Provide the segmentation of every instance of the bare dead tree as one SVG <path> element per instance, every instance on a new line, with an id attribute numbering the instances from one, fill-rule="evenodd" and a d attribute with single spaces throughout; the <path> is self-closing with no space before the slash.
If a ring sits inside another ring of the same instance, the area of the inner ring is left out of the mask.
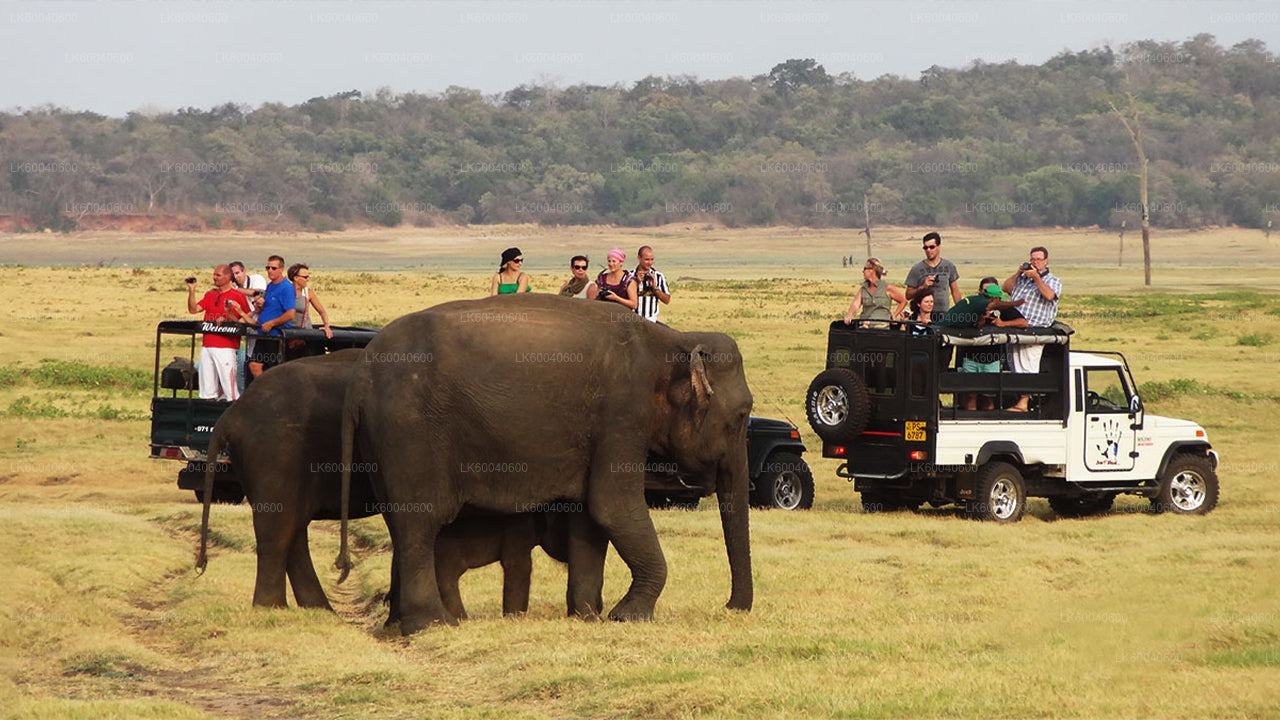
<path id="1" fill-rule="evenodd" d="M 871 229 L 869 215 L 869 208 L 868 195 L 864 192 L 863 198 L 864 222 L 864 228 L 862 232 L 866 235 L 867 251 L 867 257 L 873 257 L 871 246 Z"/>
<path id="2" fill-rule="evenodd" d="M 1122 267 L 1123 261 L 1124 236 L 1127 223 L 1126 219 L 1122 221 L 1119 233 L 1118 267 Z"/>
<path id="3" fill-rule="evenodd" d="M 1136 100 L 1130 88 L 1126 90 L 1128 118 L 1114 103 L 1109 103 L 1112 110 L 1123 124 L 1136 148 L 1139 164 L 1139 185 L 1144 268 L 1144 285 L 1151 286 L 1151 274 L 1149 228 L 1148 184 L 1148 162 L 1143 145 L 1143 133 Z M 1129 79 L 1126 73 L 1126 84 Z"/>

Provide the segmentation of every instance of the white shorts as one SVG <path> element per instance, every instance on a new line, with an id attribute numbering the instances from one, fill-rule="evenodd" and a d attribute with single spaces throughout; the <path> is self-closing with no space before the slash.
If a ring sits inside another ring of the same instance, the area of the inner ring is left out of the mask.
<path id="1" fill-rule="evenodd" d="M 1014 373 L 1038 373 L 1040 369 L 1040 363 L 1044 345 L 1017 345 L 1011 355 Z"/>
<path id="2" fill-rule="evenodd" d="M 233 401 L 237 399 L 239 394 L 236 376 L 238 366 L 236 348 L 203 347 L 198 367 L 199 387 L 199 397 L 203 399 L 213 399 Z"/>

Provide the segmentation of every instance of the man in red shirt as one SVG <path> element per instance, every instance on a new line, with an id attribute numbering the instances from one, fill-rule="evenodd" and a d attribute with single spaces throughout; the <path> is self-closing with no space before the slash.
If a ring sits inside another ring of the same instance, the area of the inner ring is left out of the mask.
<path id="1" fill-rule="evenodd" d="M 206 332 L 203 336 L 201 357 L 198 365 L 199 381 L 199 396 L 203 399 L 236 400 L 239 394 L 236 378 L 237 365 L 236 352 L 240 344 L 240 336 L 235 334 L 219 334 L 215 332 Z M 231 329 L 235 327 L 235 321 L 250 314 L 250 307 L 244 294 L 231 283 L 233 278 L 229 265 L 216 266 L 213 273 L 214 288 L 197 300 L 197 290 L 195 278 L 188 278 L 188 309 L 190 313 L 204 312 L 204 321 Z"/>

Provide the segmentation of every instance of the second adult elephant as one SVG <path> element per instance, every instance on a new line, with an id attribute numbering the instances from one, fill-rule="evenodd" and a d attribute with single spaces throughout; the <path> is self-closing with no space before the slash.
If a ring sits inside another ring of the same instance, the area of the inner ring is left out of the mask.
<path id="1" fill-rule="evenodd" d="M 332 609 L 313 566 L 309 550 L 308 527 L 313 520 L 338 520 L 341 512 L 340 433 L 342 404 L 348 380 L 363 354 L 362 350 L 344 350 L 330 354 L 291 361 L 265 373 L 220 417 L 210 438 L 209 457 L 226 450 L 229 460 L 223 480 L 239 483 L 252 509 L 257 558 L 257 571 L 253 599 L 254 606 L 286 607 L 286 576 L 300 607 Z M 465 571 L 499 561 L 504 569 L 503 614 L 524 612 L 528 607 L 532 549 L 540 544 L 557 561 L 567 561 L 567 518 L 547 513 L 508 515 L 465 513 L 442 531 L 437 540 L 436 559 L 441 592 L 450 611 L 465 618 L 458 580 Z M 352 516 L 365 517 L 381 513 L 370 482 L 371 464 L 355 460 L 351 486 Z M 201 571 L 206 567 L 211 492 L 215 478 L 215 463 L 209 462 L 206 472 L 200 546 L 196 564 Z M 390 594 L 393 623 L 398 610 L 394 577 Z"/>
<path id="2" fill-rule="evenodd" d="M 343 463 L 356 451 L 378 464 L 377 493 L 393 504 L 430 504 L 433 513 L 393 513 L 388 517 L 402 589 L 402 632 L 408 634 L 433 623 L 456 621 L 442 603 L 435 578 L 434 543 L 438 532 L 465 504 L 503 513 L 562 500 L 581 502 L 632 572 L 632 586 L 608 615 L 616 619 L 650 619 L 666 578 L 665 560 L 643 497 L 647 453 L 670 459 L 717 490 L 731 576 L 730 609 L 751 609 L 752 599 L 745 431 L 752 403 L 736 343 L 725 334 L 679 332 L 609 307 L 552 296 L 521 295 L 448 303 L 403 317 L 385 327 L 369 346 L 348 387 L 343 426 Z M 598 589 L 603 566 L 601 541 L 571 532 L 569 600 L 571 611 L 590 615 L 587 598 Z M 339 566 L 349 566 L 344 534 Z"/>

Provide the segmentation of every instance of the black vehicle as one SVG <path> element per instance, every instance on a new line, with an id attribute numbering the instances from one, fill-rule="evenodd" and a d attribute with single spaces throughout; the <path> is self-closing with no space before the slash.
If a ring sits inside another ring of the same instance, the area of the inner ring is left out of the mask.
<path id="1" fill-rule="evenodd" d="M 259 343 L 274 343 L 282 348 L 285 361 L 350 348 L 363 348 L 376 336 L 378 328 L 332 327 L 333 339 L 314 329 L 282 329 L 283 337 L 257 335 L 251 327 L 241 324 L 219 324 L 202 321 L 163 321 L 157 325 L 153 389 L 150 458 L 183 461 L 184 467 L 178 473 L 178 488 L 193 491 L 197 500 L 201 500 L 208 443 L 215 424 L 230 402 L 199 398 L 194 364 L 199 337 L 206 333 L 255 337 Z M 752 486 L 751 502 L 754 506 L 805 510 L 812 505 L 814 494 L 813 477 L 802 456 L 805 449 L 795 425 L 782 421 L 751 416 L 748 428 L 748 456 Z M 651 457 L 647 464 L 646 497 L 652 507 L 695 506 L 700 498 L 715 490 L 690 484 L 673 464 Z M 237 482 L 214 480 L 214 502 L 238 504 L 245 496 Z M 165 366 L 160 365 L 164 338 L 175 336 L 186 339 L 184 356 L 177 356 Z M 306 349 L 288 350 L 291 340 L 303 340 Z"/>
<path id="2" fill-rule="evenodd" d="M 814 498 L 814 481 L 811 471 L 802 456 L 806 449 L 801 441 L 797 427 L 787 421 L 751 416 L 748 422 L 747 436 L 749 473 L 751 485 L 750 504 L 755 507 L 791 510 L 811 508 Z M 650 507 L 691 509 L 697 506 L 701 498 L 712 494 L 715 488 L 698 485 L 696 478 L 685 474 L 673 463 L 655 457 L 650 459 L 646 469 L 646 500 Z"/>
<path id="3" fill-rule="evenodd" d="M 322 331 L 311 329 L 282 329 L 283 336 L 260 335 L 249 325 L 189 320 L 159 322 L 156 332 L 150 449 L 150 458 L 183 461 L 185 466 L 178 474 L 178 488 L 194 491 L 197 500 L 201 499 L 208 443 L 215 424 L 231 402 L 199 398 L 194 362 L 199 338 L 206 333 L 252 337 L 259 343 L 272 343 L 278 347 L 286 360 L 349 348 L 362 348 L 376 336 L 377 328 L 331 326 L 333 338 L 327 338 Z M 232 482 L 214 482 L 214 501 L 224 503 L 238 503 L 245 497 L 238 483 Z M 160 360 L 165 337 L 179 336 L 186 340 L 185 356 L 174 356 L 173 361 L 162 367 Z M 289 349 L 289 341 L 301 340 L 304 347 Z"/>

